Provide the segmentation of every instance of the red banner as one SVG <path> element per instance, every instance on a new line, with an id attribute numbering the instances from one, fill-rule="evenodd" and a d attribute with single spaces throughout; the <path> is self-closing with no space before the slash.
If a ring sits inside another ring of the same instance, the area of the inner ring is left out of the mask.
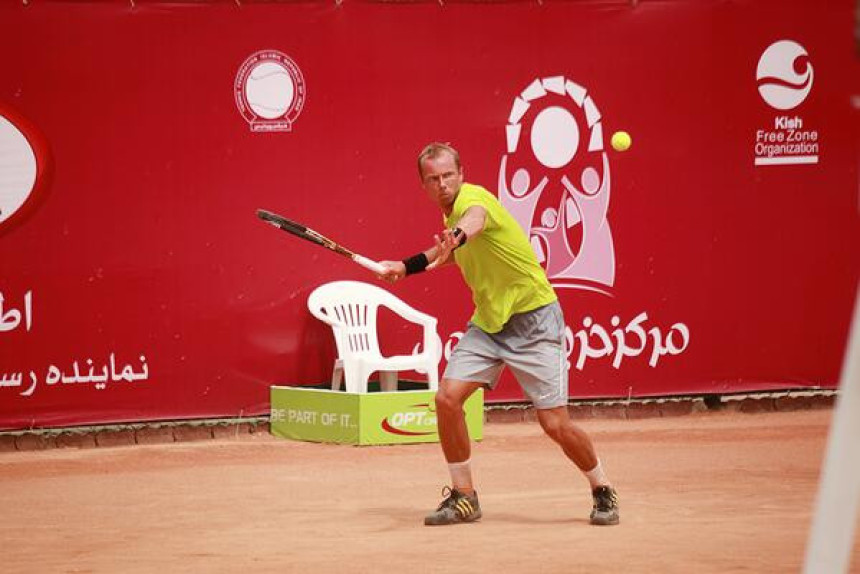
<path id="1" fill-rule="evenodd" d="M 443 222 L 420 188 L 415 164 L 418 151 L 431 140 L 450 142 L 461 151 L 466 179 L 491 189 L 522 224 L 559 295 L 567 318 L 572 398 L 714 393 L 836 385 L 860 268 L 856 116 L 852 107 L 853 1 L 820 3 L 797 2 L 382 3 L 345 2 L 178 5 L 153 3 L 18 3 L 0 9 L 0 428 L 257 414 L 267 412 L 269 384 L 318 384 L 329 378 L 335 351 L 331 331 L 306 311 L 307 294 L 321 283 L 348 278 L 375 282 L 371 274 L 341 257 L 263 225 L 253 213 L 263 207 L 305 223 L 373 259 L 403 258 L 429 246 Z M 470 295 L 454 267 L 414 277 L 388 288 L 411 305 L 439 318 L 440 334 L 449 351 L 471 315 Z M 384 353 L 409 353 L 419 337 L 388 316 L 381 322 Z M 519 400 L 523 395 L 508 375 L 488 401 Z M 609 144 L 613 133 L 630 133 L 631 149 L 620 153 Z"/>

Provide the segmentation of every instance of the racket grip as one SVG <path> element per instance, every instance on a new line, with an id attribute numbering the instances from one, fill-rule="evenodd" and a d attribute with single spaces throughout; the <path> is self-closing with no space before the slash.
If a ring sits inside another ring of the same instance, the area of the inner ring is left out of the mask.
<path id="1" fill-rule="evenodd" d="M 383 274 L 386 270 L 384 266 L 377 262 L 357 254 L 356 254 L 351 257 L 356 263 L 369 270 L 377 274 Z"/>

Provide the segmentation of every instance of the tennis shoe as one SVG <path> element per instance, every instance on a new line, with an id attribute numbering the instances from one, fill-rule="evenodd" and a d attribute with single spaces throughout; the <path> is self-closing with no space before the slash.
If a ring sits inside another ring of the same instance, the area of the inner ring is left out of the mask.
<path id="1" fill-rule="evenodd" d="M 436 525 L 446 525 L 476 521 L 481 518 L 482 514 L 476 492 L 470 495 L 465 494 L 455 489 L 445 486 L 442 491 L 442 495 L 445 497 L 436 510 L 425 517 L 425 525 L 431 526 Z"/>
<path id="2" fill-rule="evenodd" d="M 620 520 L 617 492 L 612 487 L 606 486 L 599 486 L 592 490 L 593 500 L 593 508 L 590 517 L 590 523 L 593 525 L 617 525 Z"/>

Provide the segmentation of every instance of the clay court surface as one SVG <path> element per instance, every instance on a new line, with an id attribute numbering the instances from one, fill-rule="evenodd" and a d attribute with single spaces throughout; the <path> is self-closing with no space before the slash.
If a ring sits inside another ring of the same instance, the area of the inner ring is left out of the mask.
<path id="1" fill-rule="evenodd" d="M 484 518 L 477 524 L 430 528 L 422 526 L 423 515 L 435 505 L 448 476 L 437 445 L 358 447 L 292 442 L 257 434 L 240 439 L 144 446 L 0 454 L 0 538 L 3 548 L 0 569 L 3 573 L 88 572 L 339 572 L 574 572 L 601 573 L 800 572 L 831 410 L 764 414 L 706 413 L 674 418 L 582 421 L 594 438 L 621 495 L 622 523 L 619 527 L 592 527 L 586 522 L 591 503 L 585 482 L 534 423 L 490 424 L 473 454 Z M 860 544 L 854 544 L 852 572 L 860 572 Z"/>

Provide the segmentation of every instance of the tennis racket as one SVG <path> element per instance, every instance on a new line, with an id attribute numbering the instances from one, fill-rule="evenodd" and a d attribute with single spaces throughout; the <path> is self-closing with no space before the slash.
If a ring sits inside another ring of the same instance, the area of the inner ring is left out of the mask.
<path id="1" fill-rule="evenodd" d="M 379 263 L 357 254 L 317 232 L 303 225 L 271 212 L 258 208 L 257 215 L 261 220 L 301 238 L 331 250 L 341 255 L 348 257 L 361 266 L 377 274 L 383 274 L 386 269 Z"/>

